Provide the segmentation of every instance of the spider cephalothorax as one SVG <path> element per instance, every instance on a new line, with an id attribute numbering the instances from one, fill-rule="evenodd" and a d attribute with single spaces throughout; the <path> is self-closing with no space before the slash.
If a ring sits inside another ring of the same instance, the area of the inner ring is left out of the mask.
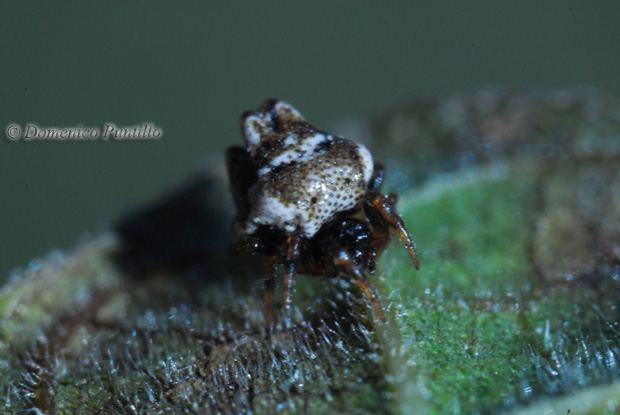
<path id="1" fill-rule="evenodd" d="M 234 227 L 239 239 L 238 246 L 248 251 L 267 255 L 265 289 L 267 321 L 272 321 L 272 300 L 275 283 L 275 271 L 278 264 L 285 264 L 284 303 L 287 319 L 290 315 L 295 272 L 334 278 L 341 274 L 350 274 L 370 300 L 380 318 L 385 319 L 376 291 L 367 279 L 365 270 L 374 271 L 377 260 L 390 238 L 390 229 L 396 229 L 417 269 L 419 264 L 415 246 L 402 220 L 394 211 L 396 195 L 387 196 L 380 192 L 384 168 L 374 163 L 369 152 L 363 145 L 347 139 L 317 130 L 306 121 L 296 109 L 284 102 L 271 99 L 265 101 L 257 111 L 242 113 L 241 128 L 247 147 L 231 147 L 226 154 L 231 187 L 237 210 Z"/>

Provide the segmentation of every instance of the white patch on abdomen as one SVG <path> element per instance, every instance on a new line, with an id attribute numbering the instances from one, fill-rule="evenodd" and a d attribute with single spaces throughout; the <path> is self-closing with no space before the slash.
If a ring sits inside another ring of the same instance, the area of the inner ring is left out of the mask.
<path id="1" fill-rule="evenodd" d="M 364 145 L 357 143 L 358 149 L 359 154 L 363 161 L 364 167 L 364 181 L 368 184 L 373 174 L 374 170 L 374 163 L 371 155 L 368 149 Z"/>

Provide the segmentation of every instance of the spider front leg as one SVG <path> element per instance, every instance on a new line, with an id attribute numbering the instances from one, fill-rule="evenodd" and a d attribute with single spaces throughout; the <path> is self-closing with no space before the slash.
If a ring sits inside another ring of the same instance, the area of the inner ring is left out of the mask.
<path id="1" fill-rule="evenodd" d="M 276 254 L 270 256 L 267 260 L 265 264 L 265 275 L 264 286 L 265 294 L 264 292 L 265 302 L 265 318 L 267 323 L 267 327 L 271 327 L 273 322 L 273 300 L 275 289 L 275 273 L 278 262 L 279 256 Z"/>
<path id="2" fill-rule="evenodd" d="M 345 269 L 347 273 L 353 276 L 355 282 L 367 298 L 371 303 L 381 321 L 385 323 L 386 321 L 385 314 L 376 289 L 372 283 L 368 280 L 367 276 L 363 273 L 358 265 L 354 264 L 354 262 L 351 258 L 345 251 L 341 251 L 337 259 L 338 264 Z"/>
<path id="3" fill-rule="evenodd" d="M 370 248 L 368 252 L 368 267 L 371 274 L 375 272 L 376 268 L 376 264 L 378 260 L 390 239 L 389 229 L 386 225 L 384 220 L 382 219 L 378 222 L 371 219 L 369 220 L 373 226 L 373 230 L 372 239 L 370 244 Z M 370 219 L 373 216 L 368 215 Z"/>
<path id="4" fill-rule="evenodd" d="M 394 210 L 393 204 L 395 200 L 394 196 L 387 196 L 377 191 L 372 191 L 367 196 L 367 200 L 365 209 L 368 217 L 372 225 L 378 228 L 385 228 L 381 222 L 386 223 L 398 232 L 400 238 L 408 252 L 411 260 L 416 269 L 419 269 L 419 259 L 415 244 L 402 219 Z"/>
<path id="5" fill-rule="evenodd" d="M 354 275 L 356 284 L 358 285 L 364 294 L 371 302 L 378 316 L 383 323 L 387 321 L 378 295 L 374 286 L 367 278 L 362 272 L 357 269 Z"/>
<path id="6" fill-rule="evenodd" d="M 292 300 L 295 284 L 294 278 L 296 265 L 300 255 L 300 250 L 303 237 L 301 233 L 298 232 L 287 237 L 287 241 L 286 268 L 284 280 L 284 297 L 285 321 L 287 326 L 289 326 L 291 322 L 292 306 Z"/>

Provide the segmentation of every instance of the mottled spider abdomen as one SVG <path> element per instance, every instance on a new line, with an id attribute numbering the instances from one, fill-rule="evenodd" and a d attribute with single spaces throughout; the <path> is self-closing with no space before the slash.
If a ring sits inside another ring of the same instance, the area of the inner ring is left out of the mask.
<path id="1" fill-rule="evenodd" d="M 230 147 L 227 153 L 227 164 L 232 194 L 237 210 L 235 229 L 238 235 L 237 247 L 249 252 L 267 254 L 265 284 L 266 319 L 269 325 L 273 322 L 272 308 L 276 269 L 279 264 L 285 265 L 284 286 L 285 322 L 290 323 L 295 270 L 310 275 L 336 277 L 342 274 L 349 275 L 371 302 L 378 316 L 385 321 L 385 316 L 375 289 L 367 279 L 366 270 L 373 272 L 378 258 L 389 241 L 391 229 L 397 231 L 416 269 L 419 263 L 415 245 L 403 221 L 395 211 L 396 195 L 384 195 L 380 190 L 383 179 L 383 169 L 380 164 L 374 165 L 369 151 L 361 144 L 315 129 L 291 105 L 270 98 L 256 111 L 244 112 L 241 117 L 241 128 L 247 147 Z"/>
<path id="2" fill-rule="evenodd" d="M 257 169 L 257 181 L 248 192 L 253 203 L 245 221 L 237 224 L 237 231 L 241 234 L 254 234 L 258 225 L 271 225 L 291 233 L 297 231 L 311 238 L 321 227 L 338 213 L 359 207 L 363 202 L 373 171 L 373 162 L 369 151 L 361 144 L 314 129 L 293 107 L 281 101 L 267 100 L 258 111 L 243 113 L 241 122 L 242 132 L 251 158 Z"/>

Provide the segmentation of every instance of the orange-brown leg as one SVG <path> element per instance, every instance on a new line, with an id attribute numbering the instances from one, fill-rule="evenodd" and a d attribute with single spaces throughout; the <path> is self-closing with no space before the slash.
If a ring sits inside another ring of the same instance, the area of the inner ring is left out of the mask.
<path id="1" fill-rule="evenodd" d="M 392 206 L 389 202 L 388 197 L 378 193 L 377 196 L 371 201 L 374 207 L 389 224 L 391 226 L 396 229 L 416 269 L 419 269 L 419 260 L 415 244 L 410 235 L 404 223 L 398 214 L 395 213 Z"/>
<path id="2" fill-rule="evenodd" d="M 369 257 L 368 267 L 371 274 L 374 273 L 378 259 L 381 255 L 387 244 L 390 238 L 389 228 L 380 226 L 375 226 L 372 237 L 370 248 L 368 253 Z"/>
<path id="3" fill-rule="evenodd" d="M 265 264 L 264 294 L 265 300 L 265 317 L 268 327 L 272 326 L 273 320 L 273 300 L 275 288 L 275 273 L 279 257 L 278 255 L 271 255 L 267 260 Z"/>
<path id="4" fill-rule="evenodd" d="M 341 250 L 338 260 L 338 264 L 343 267 L 349 274 L 353 275 L 355 283 L 357 284 L 367 298 L 371 303 L 381 321 L 385 323 L 386 321 L 385 314 L 375 287 L 367 278 L 365 274 L 357 267 L 353 263 L 348 254 Z"/>
<path id="5" fill-rule="evenodd" d="M 299 257 L 302 238 L 300 234 L 296 233 L 297 234 L 290 235 L 287 239 L 287 243 L 288 247 L 286 261 L 286 270 L 284 280 L 284 304 L 285 316 L 287 325 L 290 325 L 292 306 L 292 299 L 294 291 L 295 283 L 294 279 L 296 263 Z"/>
<path id="6" fill-rule="evenodd" d="M 376 292 L 376 289 L 373 284 L 369 281 L 361 274 L 355 276 L 355 282 L 360 288 L 364 294 L 371 302 L 375 311 L 382 322 L 386 322 L 385 314 L 378 295 Z"/>

